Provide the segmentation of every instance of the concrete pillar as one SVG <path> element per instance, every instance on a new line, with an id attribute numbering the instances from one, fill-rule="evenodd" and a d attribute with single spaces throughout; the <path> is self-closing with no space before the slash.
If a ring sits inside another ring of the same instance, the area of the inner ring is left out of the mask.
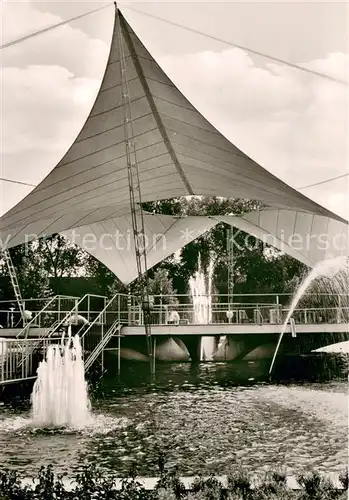
<path id="1" fill-rule="evenodd" d="M 126 336 L 121 338 L 121 345 L 120 354 L 122 359 L 126 359 L 138 361 L 148 361 L 148 350 L 147 343 L 145 335 L 141 336 L 129 336 L 131 337 Z"/>
<path id="2" fill-rule="evenodd" d="M 161 361 L 177 361 L 177 362 L 189 360 L 189 353 L 185 345 L 179 341 L 174 339 L 170 337 L 166 338 L 160 337 L 157 341 L 157 345 L 155 353 L 157 359 Z"/>
<path id="3" fill-rule="evenodd" d="M 236 336 L 226 336 L 225 340 L 213 356 L 214 361 L 231 361 L 235 359 L 240 357 L 244 352 L 246 347 L 245 342 L 242 335 L 240 338 Z"/>
<path id="4" fill-rule="evenodd" d="M 274 342 L 269 342 L 258 346 L 249 351 L 243 358 L 244 361 L 258 361 L 266 359 L 272 359 L 277 344 L 277 340 Z M 281 343 L 278 353 L 278 355 L 282 354 L 283 347 Z"/>
<path id="5" fill-rule="evenodd" d="M 179 338 L 185 345 L 189 353 L 191 362 L 196 363 L 200 362 L 201 346 L 201 336 L 197 335 L 188 335 Z"/>

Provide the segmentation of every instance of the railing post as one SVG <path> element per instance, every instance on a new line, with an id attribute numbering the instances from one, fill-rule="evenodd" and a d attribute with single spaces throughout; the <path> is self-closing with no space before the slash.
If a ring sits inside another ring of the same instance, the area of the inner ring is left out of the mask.
<path id="1" fill-rule="evenodd" d="M 121 327 L 118 332 L 118 343 L 117 360 L 117 365 L 118 375 L 120 375 L 121 369 Z"/>
<path id="2" fill-rule="evenodd" d="M 131 292 L 130 287 L 128 287 L 127 302 L 128 319 L 127 320 L 129 326 L 131 323 L 131 303 L 132 301 L 131 296 Z"/>
<path id="3" fill-rule="evenodd" d="M 153 339 L 153 349 L 152 370 L 152 374 L 155 375 L 156 365 L 156 335 Z"/>
<path id="4" fill-rule="evenodd" d="M 87 300 L 87 319 L 89 323 L 90 321 L 90 296 L 88 293 Z"/>
<path id="5" fill-rule="evenodd" d="M 101 324 L 106 323 L 107 319 L 107 313 L 106 309 L 107 305 L 107 298 L 104 298 L 104 305 L 103 309 L 104 311 L 102 315 L 101 316 Z"/>
<path id="6" fill-rule="evenodd" d="M 1 381 L 3 381 L 3 364 L 4 360 L 3 347 L 3 342 L 0 341 L 0 369 Z"/>
<path id="7" fill-rule="evenodd" d="M 341 297 L 342 296 L 338 295 L 338 305 L 336 317 L 337 321 L 338 324 L 342 322 L 342 316 L 341 312 L 342 314 L 341 307 Z"/>
<path id="8" fill-rule="evenodd" d="M 206 293 L 206 301 L 205 299 L 206 305 L 206 321 L 208 325 L 209 323 L 210 312 L 209 307 L 209 297 Z"/>
<path id="9" fill-rule="evenodd" d="M 118 316 L 118 320 L 120 326 L 121 324 L 121 296 L 122 295 L 118 294 L 117 302 Z"/>
<path id="10" fill-rule="evenodd" d="M 12 348 L 11 347 L 10 360 L 10 375 L 12 378 L 13 368 L 13 342 L 11 342 Z"/>
<path id="11" fill-rule="evenodd" d="M 20 358 L 22 362 L 21 365 L 21 369 L 22 379 L 26 378 L 25 377 L 25 374 L 24 369 L 25 369 L 23 361 L 24 360 L 23 355 L 24 354 L 23 352 L 25 347 L 25 343 L 23 346 L 23 342 L 21 345 L 20 353 L 21 351 L 21 356 Z M 26 343 L 27 341 L 24 342 Z"/>
<path id="12" fill-rule="evenodd" d="M 104 332 L 104 321 L 102 321 L 101 328 L 101 339 L 98 341 L 101 342 L 102 347 L 101 358 L 101 366 L 102 372 L 103 374 L 104 368 L 104 350 L 103 346 Z M 93 349 L 91 350 L 90 357 L 93 353 Z M 108 327 L 107 330 L 108 332 Z M 97 345 L 98 347 L 98 342 Z"/>
<path id="13" fill-rule="evenodd" d="M 276 295 L 276 315 L 275 322 L 278 324 L 280 324 L 282 319 L 282 305 L 280 308 L 279 295 Z"/>
<path id="14" fill-rule="evenodd" d="M 74 299 L 75 305 L 74 304 L 75 315 L 76 323 L 78 323 L 78 317 L 77 319 L 78 313 L 78 305 L 79 301 L 78 299 Z"/>
<path id="15" fill-rule="evenodd" d="M 58 299 L 58 321 L 60 321 L 61 317 L 61 298 L 59 294 Z"/>
<path id="16" fill-rule="evenodd" d="M 162 304 L 163 306 L 162 297 L 162 290 L 160 291 L 159 306 L 159 319 L 158 323 L 159 325 L 163 324 L 162 321 Z"/>

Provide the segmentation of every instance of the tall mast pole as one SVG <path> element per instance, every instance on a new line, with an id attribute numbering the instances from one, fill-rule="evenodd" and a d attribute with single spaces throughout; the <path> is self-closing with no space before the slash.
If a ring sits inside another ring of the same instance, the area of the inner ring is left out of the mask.
<path id="1" fill-rule="evenodd" d="M 152 357 L 153 355 L 153 349 L 151 335 L 151 321 L 149 293 L 147 274 L 147 244 L 145 232 L 144 217 L 142 206 L 142 199 L 140 179 L 137 158 L 135 142 L 134 125 L 132 117 L 132 103 L 129 91 L 129 85 L 123 35 L 119 12 L 115 2 L 116 26 L 118 37 L 122 100 L 124 115 L 124 126 L 128 183 L 131 215 L 136 262 L 137 266 L 138 278 L 141 284 L 142 293 L 143 319 L 147 343 L 148 355 L 150 360 L 151 372 L 153 365 Z"/>
<path id="2" fill-rule="evenodd" d="M 234 229 L 231 225 L 228 230 L 227 246 L 228 260 L 228 301 L 229 305 L 233 304 L 234 288 Z"/>

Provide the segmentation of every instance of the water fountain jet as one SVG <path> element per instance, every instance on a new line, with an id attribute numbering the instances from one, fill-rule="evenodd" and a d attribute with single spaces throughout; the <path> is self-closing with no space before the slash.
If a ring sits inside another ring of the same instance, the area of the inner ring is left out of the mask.
<path id="1" fill-rule="evenodd" d="M 211 260 L 208 267 L 207 278 L 202 270 L 201 260 L 199 257 L 198 270 L 189 282 L 193 304 L 194 314 L 194 324 L 209 324 L 212 320 L 212 291 L 213 261 Z M 215 342 L 214 337 L 208 337 L 204 336 L 201 341 L 201 349 L 200 360 L 212 361 L 213 357 L 213 353 L 215 348 Z"/>
<path id="2" fill-rule="evenodd" d="M 85 378 L 81 344 L 78 334 L 71 338 L 71 327 L 69 327 L 67 340 L 62 339 L 61 345 L 50 345 L 47 350 L 46 359 L 41 362 L 37 371 L 38 376 L 33 388 L 31 399 L 32 403 L 32 417 L 34 425 L 40 427 L 70 427 L 77 428 L 85 425 L 91 420 L 90 405 Z"/>
<path id="3" fill-rule="evenodd" d="M 337 293 L 343 292 L 343 284 L 347 293 L 348 289 L 348 275 L 349 271 L 348 264 L 348 256 L 340 256 L 335 258 L 325 260 L 320 262 L 310 271 L 301 284 L 294 295 L 287 315 L 283 325 L 269 370 L 269 374 L 271 374 L 280 345 L 288 324 L 299 302 L 314 282 L 320 278 L 329 279 L 331 284 L 330 286 L 332 294 L 335 289 Z"/>

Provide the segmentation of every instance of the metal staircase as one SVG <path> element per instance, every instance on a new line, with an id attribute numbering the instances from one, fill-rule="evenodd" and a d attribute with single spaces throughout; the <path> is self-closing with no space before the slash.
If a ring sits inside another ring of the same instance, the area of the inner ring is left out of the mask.
<path id="1" fill-rule="evenodd" d="M 118 351 L 118 371 L 120 368 L 120 331 L 125 320 L 124 316 L 125 312 L 122 309 L 122 297 L 127 300 L 127 296 L 122 294 L 116 293 L 108 302 L 105 306 L 95 318 L 87 327 L 81 327 L 77 333 L 80 337 L 84 353 L 90 351 L 90 354 L 86 360 L 85 371 L 87 371 L 102 353 L 104 349 L 113 336 L 119 331 L 118 340 L 118 347 L 114 350 Z M 104 334 L 104 329 L 106 327 L 107 331 Z"/>
<path id="2" fill-rule="evenodd" d="M 78 314 L 79 307 L 87 298 L 91 296 L 90 294 L 87 294 L 79 300 L 76 298 L 69 297 L 75 301 L 73 308 L 67 313 L 66 313 L 62 319 L 58 319 L 53 323 L 51 324 L 49 328 L 45 329 L 43 334 L 34 342 L 32 343 L 30 351 L 24 356 L 18 364 L 18 369 L 21 369 L 22 365 L 25 365 L 28 357 L 32 356 L 33 352 L 42 347 L 43 343 L 48 339 L 49 339 L 61 328 L 66 327 L 74 316 Z M 41 314 L 52 304 L 51 300 L 39 314 Z M 35 322 L 36 317 L 31 321 Z M 30 325 L 27 325 L 26 328 L 30 327 Z M 23 328 L 19 335 L 23 332 Z M 54 300 L 57 298 L 55 296 Z"/>
<path id="3" fill-rule="evenodd" d="M 85 372 L 90 368 L 97 359 L 109 342 L 114 335 L 118 332 L 120 336 L 121 325 L 118 320 L 115 320 L 101 340 L 90 354 L 86 360 L 84 364 Z"/>
<path id="4" fill-rule="evenodd" d="M 8 269 L 9 274 L 11 282 L 22 319 L 24 327 L 26 323 L 26 317 L 24 304 L 21 293 L 17 278 L 16 270 L 13 264 L 9 250 L 3 250 L 2 254 Z"/>

